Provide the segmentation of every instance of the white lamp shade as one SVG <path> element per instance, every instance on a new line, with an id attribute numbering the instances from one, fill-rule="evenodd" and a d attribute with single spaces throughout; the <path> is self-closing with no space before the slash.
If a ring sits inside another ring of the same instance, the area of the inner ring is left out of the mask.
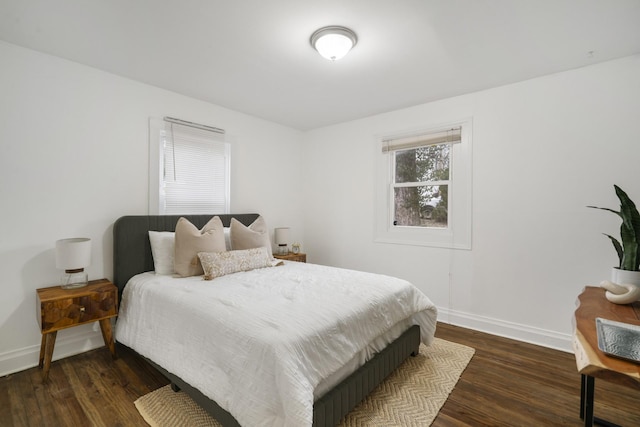
<path id="1" fill-rule="evenodd" d="M 290 228 L 286 227 L 282 228 L 276 228 L 275 231 L 275 240 L 277 245 L 287 245 L 290 241 Z"/>
<path id="2" fill-rule="evenodd" d="M 69 238 L 56 241 L 56 268 L 67 270 L 71 270 L 82 269 L 90 265 L 91 257 L 91 240 L 88 238 Z"/>

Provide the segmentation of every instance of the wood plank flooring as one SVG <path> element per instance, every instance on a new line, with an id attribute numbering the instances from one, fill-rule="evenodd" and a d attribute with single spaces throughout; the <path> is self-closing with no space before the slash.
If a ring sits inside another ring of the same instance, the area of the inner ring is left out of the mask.
<path id="1" fill-rule="evenodd" d="M 557 351 L 445 324 L 438 324 L 437 337 L 474 347 L 476 353 L 432 426 L 583 426 L 579 416 L 580 377 L 576 371 L 575 362 L 572 354 Z M 40 369 L 35 368 L 0 378 L 0 427 L 56 426 L 146 426 L 132 402 L 139 397 L 166 384 L 167 380 L 140 358 L 119 346 L 119 358 L 113 362 L 108 350 L 103 348 L 53 362 L 48 383 L 42 384 Z M 596 380 L 596 415 L 624 426 L 640 426 L 640 392 Z"/>
<path id="2" fill-rule="evenodd" d="M 579 419 L 580 379 L 573 354 L 558 351 L 449 325 L 439 323 L 436 336 L 473 347 L 476 353 L 440 412 L 433 426 L 580 426 L 584 423 Z M 595 416 L 628 427 L 640 426 L 640 391 L 612 384 L 596 379 L 595 400 Z"/>

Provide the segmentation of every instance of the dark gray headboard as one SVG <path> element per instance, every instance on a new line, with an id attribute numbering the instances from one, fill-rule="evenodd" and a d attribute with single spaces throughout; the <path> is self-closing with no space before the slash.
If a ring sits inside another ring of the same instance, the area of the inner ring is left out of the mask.
<path id="1" fill-rule="evenodd" d="M 147 271 L 154 271 L 154 266 L 148 234 L 148 231 L 175 231 L 175 225 L 180 217 L 185 217 L 200 229 L 215 215 L 174 215 L 164 216 L 153 215 L 149 216 L 123 216 L 114 223 L 114 282 L 119 290 L 119 295 L 122 295 L 122 290 L 130 278 L 137 274 Z M 235 218 L 245 225 L 249 225 L 258 218 L 259 214 L 250 213 L 248 214 L 222 214 L 218 215 L 226 228 L 230 225 L 231 218 Z"/>

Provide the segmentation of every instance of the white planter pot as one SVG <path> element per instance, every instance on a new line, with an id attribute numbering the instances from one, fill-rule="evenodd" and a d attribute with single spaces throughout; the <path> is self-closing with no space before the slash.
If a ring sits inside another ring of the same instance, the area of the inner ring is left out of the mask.
<path id="1" fill-rule="evenodd" d="M 622 270 L 617 268 L 613 268 L 611 275 L 611 280 L 614 284 L 623 285 L 635 285 L 640 286 L 640 271 L 636 271 Z"/>

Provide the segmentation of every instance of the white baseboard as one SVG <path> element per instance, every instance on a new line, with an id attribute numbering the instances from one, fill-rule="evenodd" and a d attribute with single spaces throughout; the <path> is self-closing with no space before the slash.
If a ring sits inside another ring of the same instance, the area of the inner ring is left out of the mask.
<path id="1" fill-rule="evenodd" d="M 568 352 L 573 352 L 571 343 L 573 339 L 571 335 L 506 321 L 462 312 L 438 307 L 438 321 L 512 339 L 542 346 Z"/>
<path id="2" fill-rule="evenodd" d="M 101 333 L 99 331 L 91 330 L 75 335 L 63 337 L 58 336 L 56 340 L 52 359 L 53 361 L 74 355 L 104 346 L 104 342 Z M 39 344 L 0 354 L 0 377 L 31 368 L 37 366 L 39 361 L 40 346 Z"/>

